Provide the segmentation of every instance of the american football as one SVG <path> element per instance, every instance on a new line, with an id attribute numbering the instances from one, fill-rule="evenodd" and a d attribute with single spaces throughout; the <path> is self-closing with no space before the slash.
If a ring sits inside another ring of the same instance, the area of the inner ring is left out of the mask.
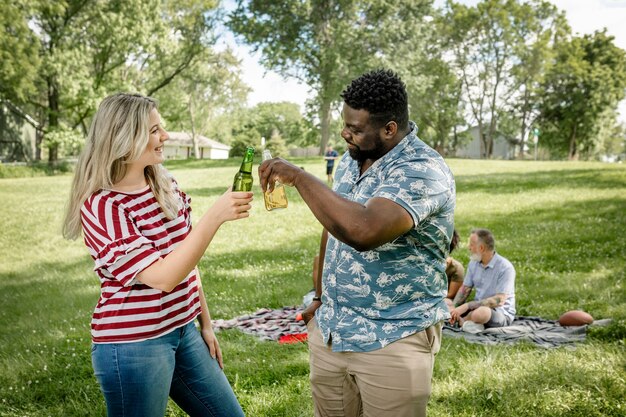
<path id="1" fill-rule="evenodd" d="M 577 310 L 573 310 L 565 313 L 561 315 L 558 321 L 561 326 L 579 326 L 591 324 L 594 320 L 592 316 L 584 311 Z"/>

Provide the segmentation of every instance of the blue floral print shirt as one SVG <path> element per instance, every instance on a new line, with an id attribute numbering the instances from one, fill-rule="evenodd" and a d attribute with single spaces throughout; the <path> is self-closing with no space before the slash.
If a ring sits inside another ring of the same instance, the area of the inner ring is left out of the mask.
<path id="1" fill-rule="evenodd" d="M 454 229 L 455 185 L 453 175 L 441 156 L 417 137 L 417 127 L 410 121 L 410 133 L 361 175 L 358 162 L 352 159 L 347 152 L 342 157 L 335 176 L 334 191 L 347 199 L 364 204 L 373 197 L 387 198 L 403 207 L 413 218 L 414 226 L 409 232 L 372 250 L 360 252 L 329 235 L 325 255 L 322 280 L 322 305 L 316 312 L 316 319 L 325 343 L 331 340 L 333 351 L 373 351 L 427 328 L 450 317 L 444 300 L 447 289 L 445 270 L 450 241 Z"/>

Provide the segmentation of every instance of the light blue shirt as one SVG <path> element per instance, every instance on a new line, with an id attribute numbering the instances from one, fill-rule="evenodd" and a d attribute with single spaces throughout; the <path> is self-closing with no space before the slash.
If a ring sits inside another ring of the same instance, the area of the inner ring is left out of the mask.
<path id="1" fill-rule="evenodd" d="M 316 319 L 325 343 L 332 339 L 332 351 L 372 351 L 427 328 L 450 317 L 444 299 L 447 289 L 447 281 L 445 273 L 446 259 L 454 226 L 453 219 L 455 204 L 455 182 L 451 172 L 441 156 L 416 136 L 417 127 L 411 122 L 411 132 L 360 176 L 359 164 L 346 153 L 342 157 L 335 176 L 334 191 L 346 199 L 364 204 L 373 197 L 386 198 L 403 207 L 413 218 L 414 226 L 410 231 L 392 241 L 372 250 L 360 252 L 329 235 L 325 256 L 322 278 L 322 305 L 316 312 Z"/>
<path id="2" fill-rule="evenodd" d="M 484 267 L 481 262 L 475 261 L 470 261 L 464 281 L 464 286 L 475 288 L 476 292 L 474 299 L 478 301 L 491 297 L 497 294 L 506 294 L 506 299 L 504 305 L 495 309 L 501 312 L 508 317 L 513 319 L 516 313 L 515 302 L 515 277 L 516 273 L 514 268 L 510 261 L 496 253 L 488 264 Z"/>

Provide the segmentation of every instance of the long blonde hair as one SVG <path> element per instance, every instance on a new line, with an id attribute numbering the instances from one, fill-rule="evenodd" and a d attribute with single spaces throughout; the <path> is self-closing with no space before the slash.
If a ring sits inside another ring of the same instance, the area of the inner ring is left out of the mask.
<path id="1" fill-rule="evenodd" d="M 146 148 L 149 138 L 149 117 L 152 110 L 157 108 L 157 103 L 154 99 L 137 94 L 117 93 L 106 98 L 102 101 L 92 121 L 85 146 L 78 159 L 63 226 L 63 236 L 68 239 L 75 239 L 80 236 L 82 228 L 80 214 L 81 207 L 90 195 L 101 189 L 110 189 L 126 175 L 128 163 L 138 159 Z M 179 200 L 175 195 L 170 177 L 161 164 L 145 167 L 145 177 L 151 189 L 167 218 L 172 219 L 178 214 Z"/>

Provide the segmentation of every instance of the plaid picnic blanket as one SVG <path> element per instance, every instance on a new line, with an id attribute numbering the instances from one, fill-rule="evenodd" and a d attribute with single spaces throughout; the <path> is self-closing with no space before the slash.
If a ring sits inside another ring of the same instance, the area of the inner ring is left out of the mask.
<path id="1" fill-rule="evenodd" d="M 250 334 L 264 340 L 271 340 L 278 341 L 280 337 L 292 334 L 301 334 L 307 332 L 306 326 L 302 320 L 296 320 L 296 316 L 305 308 L 301 306 L 290 306 L 277 309 L 262 308 L 253 313 L 244 315 L 228 320 L 212 320 L 213 327 L 216 331 L 226 329 L 236 328 L 247 334 Z"/>
<path id="2" fill-rule="evenodd" d="M 475 334 L 467 333 L 458 328 L 445 324 L 443 328 L 443 337 L 461 337 L 471 343 L 477 343 L 491 345 L 503 343 L 510 344 L 522 341 L 529 341 L 540 347 L 550 348 L 574 344 L 585 340 L 587 326 L 578 326 L 564 327 L 559 325 L 557 321 L 544 319 L 539 317 L 529 317 L 517 316 L 511 326 L 499 328 L 490 328 Z M 283 341 L 304 341 L 307 330 L 302 320 L 296 320 L 296 316 L 303 310 L 304 306 L 289 306 L 278 309 L 262 308 L 253 313 L 227 320 L 213 320 L 213 326 L 216 331 L 235 328 L 264 340 Z M 594 321 L 593 325 L 605 325 L 610 323 L 610 319 Z"/>
<path id="3" fill-rule="evenodd" d="M 462 331 L 460 328 L 445 324 L 443 328 L 443 335 L 449 337 L 462 338 L 471 343 L 478 343 L 487 345 L 502 344 L 500 343 L 511 344 L 521 341 L 529 341 L 540 347 L 550 348 L 574 344 L 585 340 L 587 325 L 581 326 L 562 326 L 555 320 L 549 320 L 538 317 L 532 317 L 516 316 L 512 324 L 509 326 L 497 328 L 488 328 L 479 333 L 473 334 Z M 610 319 L 594 321 L 593 325 L 606 325 L 610 323 Z"/>

